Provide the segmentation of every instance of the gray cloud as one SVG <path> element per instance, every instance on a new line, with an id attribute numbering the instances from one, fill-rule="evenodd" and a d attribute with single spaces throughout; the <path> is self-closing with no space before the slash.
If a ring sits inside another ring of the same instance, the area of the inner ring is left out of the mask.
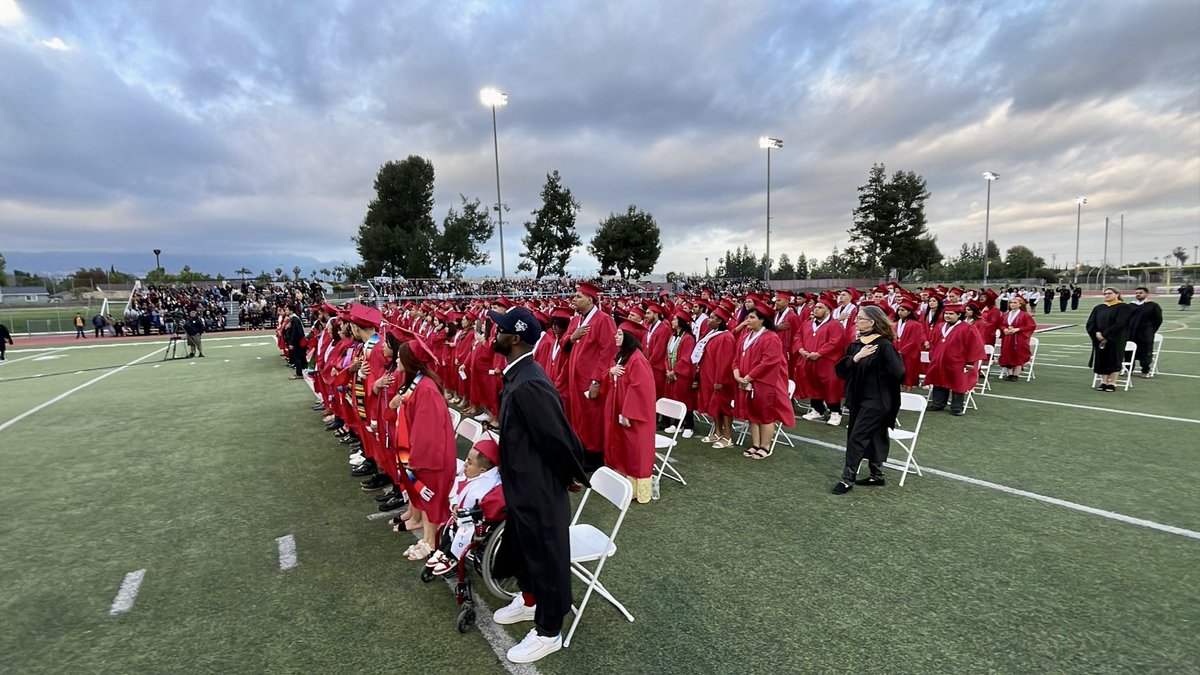
<path id="1" fill-rule="evenodd" d="M 821 257 L 845 241 L 858 186 L 874 161 L 925 175 L 931 187 L 930 225 L 946 253 L 982 236 L 984 169 L 1003 175 L 992 191 L 992 234 L 1002 248 L 1021 243 L 1062 262 L 1074 243 L 1074 196 L 1086 192 L 1092 233 L 1104 215 L 1128 214 L 1127 256 L 1148 258 L 1200 240 L 1200 8 L 1187 1 L 1079 3 L 878 3 L 773 2 L 569 3 L 553 2 L 297 3 L 73 2 L 21 2 L 27 22 L 0 32 L 0 225 L 6 250 L 53 250 L 69 237 L 74 249 L 115 250 L 153 239 L 208 254 L 236 247 L 334 259 L 354 256 L 350 238 L 364 212 L 375 171 L 382 162 L 420 153 L 436 165 L 438 220 L 461 194 L 494 200 L 490 114 L 476 100 L 479 88 L 493 84 L 510 93 L 510 104 L 498 113 L 507 256 L 513 268 L 521 232 L 547 172 L 558 168 L 583 204 L 579 225 L 586 241 L 598 220 L 632 202 L 657 216 L 666 244 L 659 270 L 698 270 L 741 242 L 763 249 L 766 159 L 755 140 L 765 132 L 786 141 L 772 156 L 773 251 Z M 58 36 L 73 48 L 60 53 L 39 44 Z M 1098 237 L 1090 236 L 1083 257 L 1099 260 Z M 581 250 L 573 266 L 584 272 L 594 265 Z"/>

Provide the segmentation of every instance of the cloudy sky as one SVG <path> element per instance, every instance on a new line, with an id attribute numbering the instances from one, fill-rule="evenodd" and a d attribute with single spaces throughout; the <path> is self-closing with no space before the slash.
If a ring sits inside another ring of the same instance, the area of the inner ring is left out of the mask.
<path id="1" fill-rule="evenodd" d="M 821 257 L 844 243 L 859 187 L 873 162 L 925 175 L 932 193 L 926 212 L 944 253 L 983 237 L 986 188 L 983 170 L 1001 174 L 991 194 L 991 235 L 1003 249 L 1021 243 L 1062 266 L 1074 260 L 1077 195 L 1086 195 L 1080 260 L 1101 261 L 1104 218 L 1125 216 L 1125 263 L 1200 245 L 1200 5 L 1193 0 L 1079 2 L 802 2 L 797 0 L 541 2 L 322 0 L 318 1 L 0 0 L 0 251 L 165 249 L 215 255 L 243 251 L 358 262 L 350 238 L 362 219 L 380 163 L 418 153 L 435 164 L 438 222 L 460 194 L 495 201 L 491 116 L 477 99 L 481 87 L 496 86 L 510 96 L 498 119 L 503 200 L 511 208 L 505 228 L 508 269 L 515 268 L 522 229 L 548 171 L 558 169 L 583 205 L 578 224 L 586 243 L 600 219 L 633 203 L 654 215 L 663 230 L 664 251 L 656 271 L 699 271 L 742 242 L 761 253 L 765 235 L 766 158 L 756 141 L 764 133 L 785 141 L 772 155 L 772 252 Z M 576 272 L 594 272 L 595 264 L 581 248 L 571 265 Z M 1118 262 L 1115 233 L 1109 260 Z"/>

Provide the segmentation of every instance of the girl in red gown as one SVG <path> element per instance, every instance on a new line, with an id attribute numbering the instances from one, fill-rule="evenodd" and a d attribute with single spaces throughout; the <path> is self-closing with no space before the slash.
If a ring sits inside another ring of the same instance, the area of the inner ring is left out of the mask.
<path id="1" fill-rule="evenodd" d="M 736 345 L 734 377 L 738 384 L 736 407 L 739 416 L 748 421 L 752 445 L 742 456 L 754 459 L 764 459 L 772 454 L 771 443 L 776 421 L 790 427 L 795 425 L 794 414 L 787 387 L 787 376 L 782 342 L 773 328 L 772 313 L 764 303 L 756 302 L 754 309 L 748 312 L 744 321 L 746 326 Z"/>
<path id="2" fill-rule="evenodd" d="M 697 366 L 691 361 L 696 341 L 691 328 L 691 315 L 681 308 L 677 308 L 671 322 L 672 335 L 668 338 L 666 356 L 667 365 L 664 397 L 684 403 L 687 409 L 685 416 L 681 422 L 683 438 L 692 438 L 694 429 L 694 411 L 696 407 L 696 386 Z M 674 433 L 675 429 L 668 427 L 666 433 Z"/>
<path id="3" fill-rule="evenodd" d="M 1017 294 L 1009 303 L 1010 310 L 999 314 L 999 328 L 1001 335 L 1001 351 L 998 364 L 1005 370 L 1002 378 L 1011 381 L 1018 381 L 1022 368 L 1031 358 L 1030 340 L 1037 326 L 1033 317 L 1027 310 L 1027 300 L 1023 297 Z"/>
<path id="4" fill-rule="evenodd" d="M 897 316 L 894 346 L 902 358 L 905 369 L 905 377 L 902 384 L 904 390 L 909 391 L 918 384 L 925 367 L 921 360 L 921 352 L 929 350 L 929 325 L 915 317 L 917 309 L 915 302 L 904 300 L 898 306 L 896 312 Z"/>
<path id="5" fill-rule="evenodd" d="M 604 417 L 607 428 L 605 437 L 604 464 L 628 478 L 632 484 L 638 503 L 646 503 L 651 500 L 652 486 L 651 481 L 655 460 L 654 442 L 656 427 L 654 378 L 648 360 L 640 348 L 645 335 L 644 327 L 627 319 L 616 329 L 615 338 L 618 349 L 614 362 L 602 384 L 609 391 L 601 393 L 605 402 Z"/>
<path id="6" fill-rule="evenodd" d="M 407 434 L 408 469 L 412 475 L 412 483 L 408 487 L 412 516 L 408 521 L 410 528 L 422 527 L 423 538 L 405 552 L 407 558 L 415 561 L 428 557 L 434 549 L 437 525 L 449 518 L 449 498 L 456 470 L 457 456 L 454 431 L 440 381 L 433 369 L 434 357 L 422 340 L 415 339 L 400 344 L 396 352 L 397 361 L 404 372 L 406 389 L 392 399 L 391 403 L 397 410 L 397 451 L 402 457 L 405 451 L 404 441 Z"/>
<path id="7" fill-rule="evenodd" d="M 716 308 L 708 317 L 709 330 L 693 350 L 701 352 L 699 360 L 700 382 L 697 394 L 697 409 L 712 419 L 715 425 L 712 433 L 701 440 L 706 443 L 712 443 L 715 449 L 723 449 L 731 446 L 733 402 L 737 384 L 733 376 L 735 340 L 727 325 L 731 317 L 726 308 Z"/>

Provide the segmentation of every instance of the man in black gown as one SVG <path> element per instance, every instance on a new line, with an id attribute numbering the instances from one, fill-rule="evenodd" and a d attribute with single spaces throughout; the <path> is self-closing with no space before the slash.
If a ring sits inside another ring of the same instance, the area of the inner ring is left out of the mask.
<path id="1" fill-rule="evenodd" d="M 569 526 L 571 511 L 568 491 L 588 483 L 582 466 L 583 446 L 566 419 L 560 396 L 541 366 L 531 356 L 542 330 L 538 321 L 528 310 L 518 306 L 505 313 L 488 312 L 497 332 L 491 347 L 509 363 L 502 373 L 499 420 L 499 467 L 507 510 L 503 550 L 504 558 L 515 566 L 513 571 L 522 592 L 510 605 L 495 612 L 494 622 L 508 625 L 533 619 L 535 626 L 519 644 L 507 651 L 508 660 L 518 663 L 533 662 L 562 648 L 561 624 L 571 605 L 571 586 Z"/>
<path id="2" fill-rule="evenodd" d="M 1154 337 L 1162 324 L 1163 320 L 1161 307 L 1150 298 L 1148 288 L 1139 286 L 1135 291 L 1135 298 L 1130 315 L 1129 339 L 1137 345 L 1136 355 L 1141 367 L 1141 376 L 1145 378 L 1150 377 L 1150 366 L 1152 362 Z"/>

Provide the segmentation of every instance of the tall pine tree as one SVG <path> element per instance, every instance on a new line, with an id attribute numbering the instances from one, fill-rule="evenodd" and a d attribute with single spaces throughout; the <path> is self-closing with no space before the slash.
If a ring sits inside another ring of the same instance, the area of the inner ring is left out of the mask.
<path id="1" fill-rule="evenodd" d="M 521 239 L 525 249 L 520 255 L 523 259 L 516 268 L 521 271 L 532 271 L 538 279 L 548 275 L 564 276 L 566 266 L 575 247 L 582 245 L 576 230 L 575 221 L 580 205 L 567 187 L 563 186 L 560 173 L 556 170 L 549 174 L 541 192 L 542 206 L 531 213 L 535 216 L 534 221 L 525 221 L 526 235 Z"/>
<path id="2" fill-rule="evenodd" d="M 376 196 L 369 204 L 366 214 L 356 236 L 352 238 L 363 261 L 362 272 L 368 277 L 382 274 L 412 278 L 428 277 L 432 275 L 433 248 L 438 235 L 432 212 L 434 201 L 434 168 L 430 161 L 414 154 L 401 161 L 389 161 L 380 168 L 374 183 Z"/>

